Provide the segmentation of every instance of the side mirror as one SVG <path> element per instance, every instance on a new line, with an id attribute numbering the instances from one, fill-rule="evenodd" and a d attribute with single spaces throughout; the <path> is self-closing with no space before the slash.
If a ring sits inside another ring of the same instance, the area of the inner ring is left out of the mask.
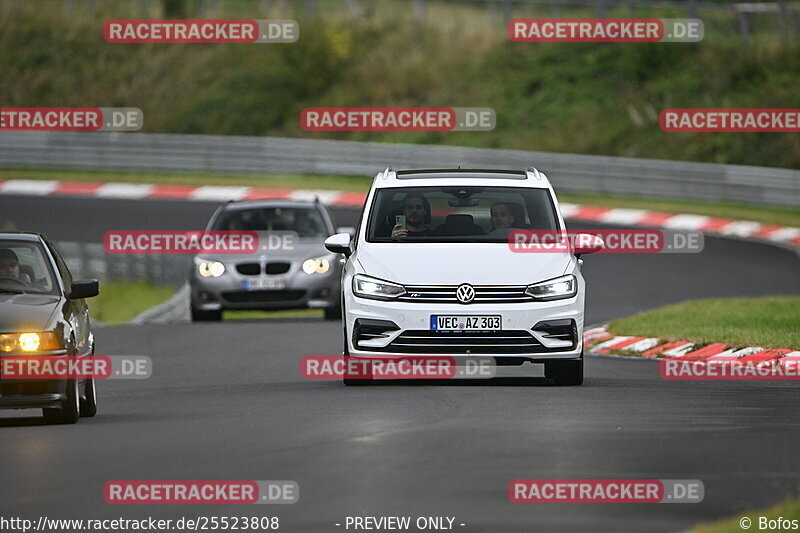
<path id="1" fill-rule="evenodd" d="M 343 226 L 336 229 L 337 233 L 347 233 L 351 238 L 355 236 L 356 228 L 354 227 Z"/>
<path id="2" fill-rule="evenodd" d="M 69 294 L 69 299 L 81 299 L 93 297 L 99 295 L 99 282 L 95 279 L 88 279 L 84 280 L 77 280 L 72 283 Z"/>
<path id="3" fill-rule="evenodd" d="M 574 236 L 573 247 L 575 256 L 579 258 L 583 254 L 589 254 L 599 252 L 605 248 L 605 244 L 602 238 L 596 235 L 584 233 L 579 233 Z"/>
<path id="4" fill-rule="evenodd" d="M 338 233 L 327 238 L 324 243 L 325 247 L 330 251 L 334 253 L 340 253 L 349 257 L 352 252 L 350 245 L 351 241 L 350 235 L 346 233 Z"/>

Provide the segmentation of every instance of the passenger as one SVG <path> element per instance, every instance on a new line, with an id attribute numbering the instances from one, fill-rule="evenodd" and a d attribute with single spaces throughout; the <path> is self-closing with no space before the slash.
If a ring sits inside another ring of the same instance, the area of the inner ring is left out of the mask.
<path id="1" fill-rule="evenodd" d="M 301 237 L 305 237 L 316 236 L 320 234 L 315 222 L 309 214 L 309 213 L 301 211 L 296 211 L 295 218 L 294 231 Z"/>
<path id="2" fill-rule="evenodd" d="M 504 228 L 510 228 L 515 226 L 516 221 L 509 204 L 504 202 L 496 202 L 490 207 L 492 231 L 493 230 Z"/>
<path id="3" fill-rule="evenodd" d="M 405 227 L 399 224 L 395 224 L 391 234 L 392 238 L 415 237 L 426 236 L 430 234 L 430 230 L 428 226 L 431 221 L 431 207 L 429 202 L 421 193 L 408 193 L 403 202 L 403 212 L 405 216 Z"/>

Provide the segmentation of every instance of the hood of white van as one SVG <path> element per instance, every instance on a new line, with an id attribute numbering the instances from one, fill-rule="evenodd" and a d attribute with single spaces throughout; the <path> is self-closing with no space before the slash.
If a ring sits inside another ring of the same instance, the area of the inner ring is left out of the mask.
<path id="1" fill-rule="evenodd" d="M 445 244 L 427 243 L 423 244 L 409 243 L 365 243 L 357 250 L 357 260 L 366 275 L 407 285 L 457 285 L 463 283 L 478 285 L 525 285 L 560 276 L 565 273 L 572 256 L 566 253 L 517 253 L 510 251 L 507 244 L 491 243 Z"/>

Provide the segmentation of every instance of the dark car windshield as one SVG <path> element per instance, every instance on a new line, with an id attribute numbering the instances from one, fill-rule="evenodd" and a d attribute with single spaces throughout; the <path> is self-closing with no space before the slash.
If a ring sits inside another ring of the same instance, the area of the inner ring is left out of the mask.
<path id="1" fill-rule="evenodd" d="M 268 231 L 293 231 L 300 237 L 327 237 L 330 233 L 319 210 L 311 208 L 261 207 L 262 208 L 238 209 L 229 209 L 222 212 L 214 222 L 212 230 Z"/>
<path id="2" fill-rule="evenodd" d="M 17 292 L 51 294 L 57 294 L 58 285 L 55 280 L 48 260 L 41 245 L 36 242 L 27 242 L 5 239 L 0 239 L 0 293 Z"/>
<path id="3" fill-rule="evenodd" d="M 545 189 L 514 187 L 498 187 L 446 186 L 442 187 L 418 187 L 388 188 L 377 190 L 370 214 L 367 236 L 367 242 L 507 242 L 510 232 L 516 229 L 559 230 L 558 220 L 549 191 Z"/>

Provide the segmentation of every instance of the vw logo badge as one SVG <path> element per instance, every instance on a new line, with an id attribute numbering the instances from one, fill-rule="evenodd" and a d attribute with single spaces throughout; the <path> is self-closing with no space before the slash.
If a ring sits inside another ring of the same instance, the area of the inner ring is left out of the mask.
<path id="1" fill-rule="evenodd" d="M 456 296 L 459 302 L 466 304 L 473 301 L 475 297 L 475 291 L 473 287 L 469 284 L 463 284 L 457 287 Z"/>

